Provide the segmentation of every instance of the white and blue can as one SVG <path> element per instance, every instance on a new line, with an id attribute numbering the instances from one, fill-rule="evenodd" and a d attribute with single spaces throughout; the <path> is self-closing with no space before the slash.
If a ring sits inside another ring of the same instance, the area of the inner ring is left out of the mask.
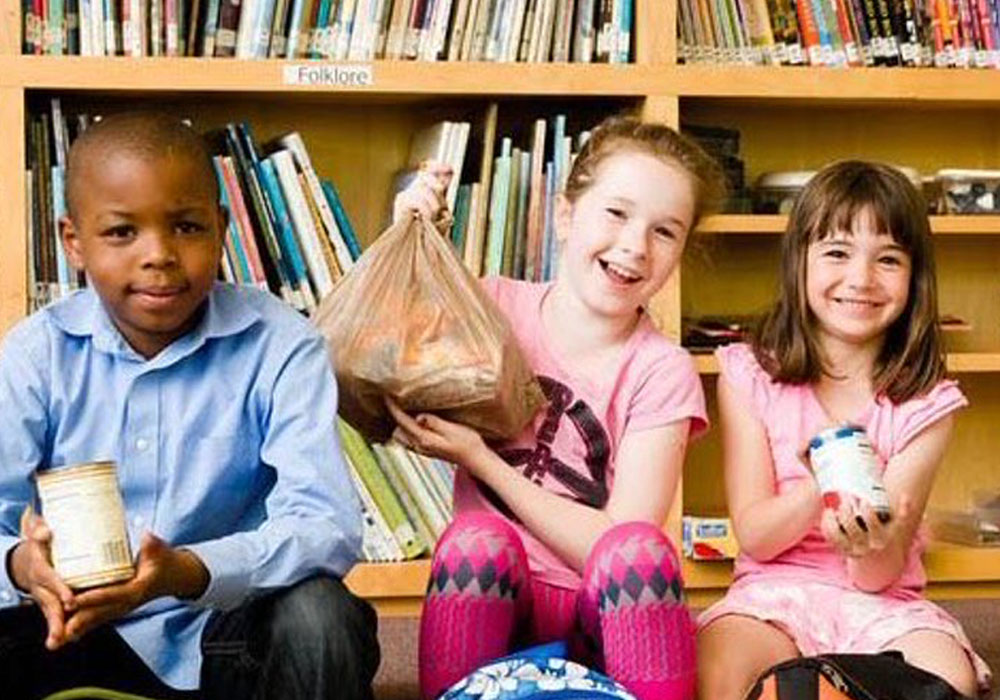
<path id="1" fill-rule="evenodd" d="M 856 425 L 843 425 L 823 430 L 810 441 L 808 449 L 811 466 L 821 492 L 825 506 L 836 509 L 846 500 L 853 498 L 869 504 L 883 523 L 890 519 L 890 502 L 882 480 L 883 465 L 863 428 Z"/>

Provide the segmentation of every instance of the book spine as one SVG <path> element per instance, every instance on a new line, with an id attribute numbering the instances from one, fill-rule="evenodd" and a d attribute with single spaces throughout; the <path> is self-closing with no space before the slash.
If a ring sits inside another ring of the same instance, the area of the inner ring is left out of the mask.
<path id="1" fill-rule="evenodd" d="M 283 254 L 289 261 L 295 276 L 295 283 L 302 291 L 307 310 L 314 311 L 317 299 L 325 295 L 332 286 L 327 275 L 325 280 L 329 287 L 323 287 L 323 281 L 318 278 L 316 269 L 317 263 L 311 258 L 314 254 L 307 243 L 310 233 L 293 225 L 294 212 L 296 204 L 284 185 L 285 179 L 284 172 L 280 177 L 276 171 L 278 164 L 276 154 L 257 163 L 257 169 L 264 191 L 273 213 L 277 238 Z M 326 267 L 321 260 L 318 265 L 325 273 Z M 293 213 L 289 215 L 289 208 Z"/>
<path id="2" fill-rule="evenodd" d="M 402 552 L 395 543 L 388 526 L 378 509 L 376 504 L 346 452 L 345 457 L 355 490 L 359 497 L 365 521 L 363 536 L 363 548 L 369 561 L 402 561 L 403 557 Z"/>
<path id="3" fill-rule="evenodd" d="M 385 475 L 379 467 L 374 455 L 360 434 L 338 416 L 337 422 L 345 452 L 349 454 L 351 461 L 357 468 L 359 475 L 375 501 L 379 511 L 386 520 L 395 539 L 406 559 L 415 557 L 422 553 L 425 548 L 407 517 L 403 508 Z"/>
<path id="4" fill-rule="evenodd" d="M 318 299 L 325 297 L 333 288 L 333 282 L 328 265 L 324 261 L 319 240 L 320 233 L 316 230 L 305 194 L 300 186 L 292 154 L 288 151 L 276 151 L 270 158 L 277 170 L 282 192 L 288 203 L 295 234 L 305 253 L 305 261 L 308 267 L 309 274 L 313 281 Z"/>
<path id="5" fill-rule="evenodd" d="M 501 274 L 506 277 L 511 277 L 513 273 L 513 268 L 515 241 L 514 242 L 517 199 L 517 188 L 520 181 L 518 172 L 521 165 L 521 152 L 520 148 L 514 148 L 509 155 L 507 167 L 507 183 L 505 187 L 506 194 Z"/>
<path id="6" fill-rule="evenodd" d="M 497 275 L 501 272 L 503 257 L 507 202 L 507 188 L 509 184 L 509 173 L 511 154 L 511 138 L 504 137 L 501 142 L 501 154 L 495 160 L 494 171 L 490 201 L 489 232 L 487 240 L 487 256 L 485 274 L 490 275 Z"/>
<path id="7" fill-rule="evenodd" d="M 349 250 L 340 233 L 332 210 L 327 202 L 319 179 L 313 166 L 304 142 L 298 132 L 289 132 L 278 141 L 292 153 L 299 170 L 304 175 L 308 185 L 307 193 L 319 211 L 322 223 L 320 234 L 327 235 L 336 255 L 339 267 L 345 273 L 353 267 L 353 259 Z"/>
<path id="8" fill-rule="evenodd" d="M 329 180 L 321 180 L 321 185 L 324 195 L 331 209 L 336 221 L 337 227 L 343 238 L 352 260 L 357 261 L 362 252 L 359 241 L 333 182 Z"/>
<path id="9" fill-rule="evenodd" d="M 385 445 L 384 449 L 402 480 L 404 487 L 411 496 L 420 515 L 427 527 L 428 534 L 427 539 L 429 545 L 433 545 L 447 526 L 449 518 L 442 510 L 436 499 L 434 492 L 429 482 L 422 473 L 424 470 L 419 468 L 410 458 L 409 452 L 402 446 L 394 442 Z"/>
<path id="10" fill-rule="evenodd" d="M 220 169 L 222 173 L 231 207 L 230 212 L 230 219 L 236 223 L 236 228 L 241 246 L 246 253 L 247 263 L 250 268 L 252 280 L 257 287 L 265 291 L 269 289 L 267 272 L 260 253 L 252 225 L 233 162 L 231 156 L 219 156 Z"/>
<path id="11" fill-rule="evenodd" d="M 234 57 L 236 53 L 237 32 L 240 24 L 241 6 L 241 0 L 221 0 L 220 8 L 214 44 L 214 55 L 218 57 Z"/>
<path id="12" fill-rule="evenodd" d="M 288 261 L 284 260 L 277 243 L 271 223 L 267 213 L 260 185 L 249 157 L 243 150 L 234 124 L 229 124 L 225 126 L 226 148 L 231 158 L 238 181 L 245 190 L 250 205 L 247 210 L 252 222 L 251 230 L 259 237 L 258 250 L 267 250 L 267 259 L 271 264 L 269 279 L 272 289 L 295 308 L 304 311 L 305 304 L 292 282 Z"/>
<path id="13" fill-rule="evenodd" d="M 212 160 L 215 173 L 219 188 L 220 203 L 229 214 L 225 234 L 225 248 L 229 251 L 235 267 L 234 273 L 239 283 L 249 285 L 254 284 L 254 276 L 245 250 L 242 243 L 239 231 L 239 224 L 236 215 L 232 213 L 234 209 L 230 196 L 223 168 L 222 157 L 216 155 Z"/>
<path id="14" fill-rule="evenodd" d="M 411 492 L 401 475 L 398 467 L 384 445 L 374 442 L 370 447 L 378 466 L 384 474 L 399 502 L 420 543 L 427 547 L 433 544 L 435 538 L 425 518 L 417 504 L 415 495 Z"/>

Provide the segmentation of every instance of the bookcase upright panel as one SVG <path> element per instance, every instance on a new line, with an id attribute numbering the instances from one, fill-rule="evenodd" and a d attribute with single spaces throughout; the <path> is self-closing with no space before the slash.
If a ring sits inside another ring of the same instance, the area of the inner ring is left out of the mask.
<path id="1" fill-rule="evenodd" d="M 23 316 L 26 310 L 27 264 L 27 238 L 25 234 L 25 202 L 26 194 L 24 170 L 24 103 L 23 90 L 18 87 L 0 87 L 0 336 L 15 322 Z"/>

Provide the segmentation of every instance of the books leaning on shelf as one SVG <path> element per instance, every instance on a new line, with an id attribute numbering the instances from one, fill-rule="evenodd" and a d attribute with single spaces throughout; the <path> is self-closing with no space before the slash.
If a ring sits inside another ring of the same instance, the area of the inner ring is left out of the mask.
<path id="1" fill-rule="evenodd" d="M 429 554 L 451 518 L 452 506 L 453 466 L 444 462 L 414 453 L 393 442 L 382 444 L 368 444 L 354 428 L 338 416 L 338 423 L 345 459 L 353 483 L 361 502 L 364 520 L 363 553 L 367 562 L 401 561 Z"/>
<path id="2" fill-rule="evenodd" d="M 227 281 L 272 291 L 298 310 L 308 313 L 315 309 L 317 303 L 360 255 L 360 246 L 333 183 L 318 177 L 301 136 L 293 131 L 261 149 L 248 123 L 231 123 L 209 136 L 216 153 L 212 160 L 220 190 L 220 200 L 229 212 L 220 275 Z M 28 203 L 30 248 L 29 283 L 32 308 L 37 308 L 78 288 L 84 282 L 66 263 L 59 238 L 58 220 L 65 212 L 63 175 L 69 143 L 91 123 L 88 115 L 65 116 L 59 98 L 52 98 L 48 109 L 30 116 L 26 199 Z"/>
<path id="3" fill-rule="evenodd" d="M 714 0 L 678 0 L 678 53 L 680 62 L 849 66 L 922 66 L 1000 68 L 1000 28 L 997 23 L 1000 7 L 997 0 Z"/>
<path id="4" fill-rule="evenodd" d="M 62 0 L 54 1 L 22 0 L 24 54 L 104 56 L 206 56 L 248 58 L 311 58 L 360 61 L 387 59 L 561 62 L 565 61 L 626 63 L 632 60 L 634 0 Z"/>
<path id="5" fill-rule="evenodd" d="M 497 136 L 498 107 L 495 103 L 488 106 L 474 140 L 468 122 L 439 122 L 417 133 L 412 141 L 407 170 L 400 174 L 395 183 L 397 193 L 408 185 L 412 174 L 423 160 L 433 159 L 450 163 L 455 176 L 447 195 L 453 214 L 451 240 L 473 275 L 499 275 L 533 281 L 548 281 L 556 276 L 557 249 L 553 220 L 555 195 L 563 189 L 575 154 L 590 135 L 585 130 L 574 137 L 567 131 L 566 115 L 558 114 L 550 120 L 541 118 L 534 120 L 529 141 L 519 142 L 512 136 Z M 478 164 L 465 155 L 473 140 L 479 153 Z"/>

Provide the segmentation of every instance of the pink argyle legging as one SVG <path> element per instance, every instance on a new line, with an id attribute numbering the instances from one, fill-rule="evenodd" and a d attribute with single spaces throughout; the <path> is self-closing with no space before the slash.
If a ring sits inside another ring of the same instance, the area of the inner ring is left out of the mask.
<path id="1" fill-rule="evenodd" d="M 597 667 L 627 687 L 642 700 L 688 700 L 694 696 L 695 667 L 694 626 L 683 602 L 679 563 L 674 547 L 659 529 L 647 523 L 633 522 L 616 525 L 601 537 L 587 559 L 580 591 L 554 587 L 531 577 L 523 544 L 515 529 L 500 516 L 480 512 L 460 515 L 446 530 L 436 548 L 421 622 L 419 654 L 421 695 L 430 700 L 476 668 L 521 646 L 560 639 L 568 640 L 573 658 Z"/>

